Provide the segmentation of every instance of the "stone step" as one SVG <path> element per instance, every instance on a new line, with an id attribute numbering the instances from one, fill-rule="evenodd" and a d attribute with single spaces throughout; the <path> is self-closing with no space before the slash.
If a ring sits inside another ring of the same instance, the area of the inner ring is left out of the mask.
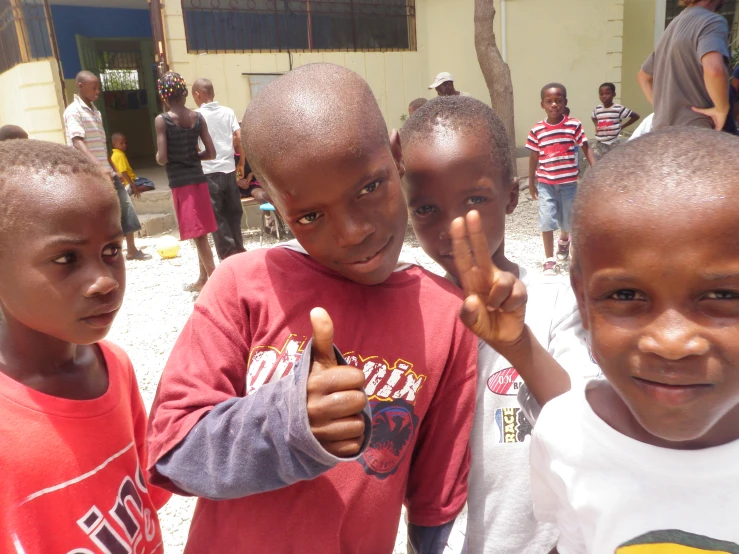
<path id="1" fill-rule="evenodd" d="M 173 213 L 139 213 L 138 215 L 142 228 L 137 235 L 140 237 L 148 237 L 171 231 L 172 230 L 178 227 L 175 214 Z"/>
<path id="2" fill-rule="evenodd" d="M 169 213 L 174 214 L 174 207 L 172 199 L 172 191 L 168 188 L 166 189 L 158 189 L 141 193 L 140 198 L 131 197 L 133 204 L 138 215 L 147 214 L 156 214 Z"/>

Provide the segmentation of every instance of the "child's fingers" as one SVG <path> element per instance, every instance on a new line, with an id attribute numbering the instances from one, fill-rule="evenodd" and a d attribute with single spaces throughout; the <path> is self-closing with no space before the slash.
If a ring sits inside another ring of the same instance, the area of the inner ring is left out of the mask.
<path id="1" fill-rule="evenodd" d="M 484 310 L 482 300 L 476 295 L 470 295 L 464 301 L 460 313 L 460 317 L 463 323 L 475 334 L 481 337 L 485 337 L 488 331 L 487 316 L 483 314 Z"/>
<path id="2" fill-rule="evenodd" d="M 500 308 L 503 312 L 511 313 L 526 303 L 528 298 L 527 290 L 523 282 L 518 279 L 516 279 L 511 291 L 507 298 L 501 303 Z M 505 275 L 511 275 L 510 273 Z"/>
<path id="3" fill-rule="evenodd" d="M 518 279 L 512 274 L 508 272 L 499 272 L 496 276 L 486 302 L 487 308 L 491 311 L 499 309 L 507 302 L 514 291 L 514 287 Z"/>
<path id="4" fill-rule="evenodd" d="M 327 312 L 322 308 L 314 308 L 310 313 L 311 322 L 313 333 L 312 356 L 314 362 L 317 362 L 325 368 L 336 366 L 337 362 L 333 347 L 334 339 L 334 335 L 333 324 Z"/>
<path id="5" fill-rule="evenodd" d="M 469 241 L 474 259 L 477 266 L 485 277 L 488 278 L 499 270 L 495 267 L 492 261 L 487 240 L 484 233 L 479 213 L 475 210 L 472 210 L 466 214 L 466 221 Z"/>
<path id="6" fill-rule="evenodd" d="M 462 288 L 466 295 L 473 292 L 473 276 L 476 266 L 467 238 L 467 231 L 465 219 L 460 217 L 452 221 L 450 229 L 454 259 L 460 278 Z"/>

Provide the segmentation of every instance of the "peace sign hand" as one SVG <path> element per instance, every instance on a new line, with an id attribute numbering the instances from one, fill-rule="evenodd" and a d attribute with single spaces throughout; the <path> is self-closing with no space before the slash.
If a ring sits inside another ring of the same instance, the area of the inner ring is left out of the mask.
<path id="1" fill-rule="evenodd" d="M 519 342 L 524 336 L 527 293 L 524 283 L 511 273 L 500 270 L 492 261 L 478 211 L 467 212 L 466 219 L 461 217 L 454 220 L 451 225 L 451 231 L 454 259 L 460 278 L 465 297 L 460 316 L 465 325 L 496 350 L 512 346 Z"/>

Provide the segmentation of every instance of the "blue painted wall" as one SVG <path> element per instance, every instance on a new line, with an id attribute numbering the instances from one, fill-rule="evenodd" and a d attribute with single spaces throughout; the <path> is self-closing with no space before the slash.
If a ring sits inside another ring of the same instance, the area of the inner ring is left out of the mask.
<path id="1" fill-rule="evenodd" d="M 110 8 L 102 8 L 69 6 L 52 4 L 51 8 L 53 22 L 65 79 L 73 79 L 81 69 L 75 35 L 80 34 L 92 38 L 152 38 L 149 10 Z"/>

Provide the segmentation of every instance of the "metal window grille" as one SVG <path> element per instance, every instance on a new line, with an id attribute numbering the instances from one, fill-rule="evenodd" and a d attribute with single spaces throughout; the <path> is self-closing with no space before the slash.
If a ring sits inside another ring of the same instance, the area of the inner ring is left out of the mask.
<path id="1" fill-rule="evenodd" d="M 331 51 L 403 51 L 416 50 L 415 15 L 415 0 L 182 0 L 188 51 L 214 53 L 238 52 Z"/>
<path id="2" fill-rule="evenodd" d="M 4 72 L 18 64 L 35 60 L 53 57 L 54 53 L 51 37 L 50 24 L 51 17 L 47 0 L 0 0 L 0 73 Z"/>
<path id="3" fill-rule="evenodd" d="M 142 89 L 141 84 L 143 77 L 142 73 L 143 67 L 140 51 L 103 51 L 98 53 L 98 66 L 100 73 L 101 86 L 104 91 L 129 91 Z"/>
<path id="4" fill-rule="evenodd" d="M 727 21 L 730 34 L 730 44 L 737 38 L 737 26 L 736 13 L 739 8 L 739 0 L 727 0 L 718 13 L 719 13 L 725 17 Z M 679 0 L 666 0 L 666 10 L 665 27 L 681 12 L 686 8 L 678 5 Z"/>

